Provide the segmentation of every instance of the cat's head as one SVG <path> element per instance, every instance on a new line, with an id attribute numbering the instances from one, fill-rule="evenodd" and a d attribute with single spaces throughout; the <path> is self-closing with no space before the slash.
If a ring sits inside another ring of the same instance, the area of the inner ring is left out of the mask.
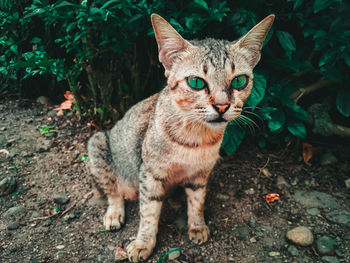
<path id="1" fill-rule="evenodd" d="M 225 128 L 227 123 L 240 115 L 244 102 L 250 94 L 253 86 L 253 69 L 260 59 L 260 52 L 266 36 L 274 20 L 274 15 L 268 16 L 237 41 L 231 42 L 224 40 L 209 39 L 188 41 L 182 38 L 179 34 L 168 22 L 158 15 L 152 14 L 151 19 L 159 49 L 159 59 L 165 69 L 165 75 L 168 79 L 168 85 L 174 106 L 192 121 L 206 125 L 209 129 L 220 129 Z"/>

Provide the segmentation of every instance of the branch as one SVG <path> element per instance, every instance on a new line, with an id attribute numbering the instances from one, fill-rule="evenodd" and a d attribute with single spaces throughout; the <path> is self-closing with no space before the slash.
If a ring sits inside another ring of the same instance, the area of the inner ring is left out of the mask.
<path id="1" fill-rule="evenodd" d="M 296 105 L 298 101 L 301 97 L 326 86 L 331 84 L 335 83 L 334 81 L 327 79 L 323 77 L 314 83 L 304 88 L 302 88 L 291 94 L 290 98 L 293 99 Z"/>

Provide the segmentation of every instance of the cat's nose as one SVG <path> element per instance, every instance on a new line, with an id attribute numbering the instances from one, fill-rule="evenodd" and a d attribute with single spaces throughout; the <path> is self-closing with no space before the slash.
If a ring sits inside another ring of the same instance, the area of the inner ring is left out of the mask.
<path id="1" fill-rule="evenodd" d="M 212 104 L 213 108 L 220 114 L 223 114 L 229 109 L 230 105 L 230 104 Z"/>

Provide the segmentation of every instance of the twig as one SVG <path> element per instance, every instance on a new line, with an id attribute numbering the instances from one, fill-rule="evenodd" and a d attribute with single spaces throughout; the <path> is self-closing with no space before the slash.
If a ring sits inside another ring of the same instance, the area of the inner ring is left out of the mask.
<path id="1" fill-rule="evenodd" d="M 269 156 L 265 164 L 262 168 L 258 168 L 259 170 L 259 171 L 258 178 L 262 172 L 263 169 L 266 168 L 270 160 L 270 158 Z"/>
<path id="2" fill-rule="evenodd" d="M 68 212 L 73 208 L 74 208 L 77 203 L 77 201 L 75 201 L 72 205 L 61 213 L 60 216 L 62 216 L 66 214 Z"/>
<path id="3" fill-rule="evenodd" d="M 323 77 L 314 83 L 304 88 L 302 88 L 298 90 L 291 94 L 290 98 L 293 99 L 296 105 L 298 101 L 301 97 L 326 86 L 331 84 L 335 83 L 334 81 L 327 79 Z"/>

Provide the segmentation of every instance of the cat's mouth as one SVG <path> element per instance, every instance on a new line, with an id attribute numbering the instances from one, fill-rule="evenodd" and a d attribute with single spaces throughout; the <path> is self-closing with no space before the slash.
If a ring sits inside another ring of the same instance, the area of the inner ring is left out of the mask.
<path id="1" fill-rule="evenodd" d="M 223 118 L 224 117 L 219 116 L 218 118 L 208 121 L 210 123 L 218 123 L 227 122 L 229 121 Z"/>

